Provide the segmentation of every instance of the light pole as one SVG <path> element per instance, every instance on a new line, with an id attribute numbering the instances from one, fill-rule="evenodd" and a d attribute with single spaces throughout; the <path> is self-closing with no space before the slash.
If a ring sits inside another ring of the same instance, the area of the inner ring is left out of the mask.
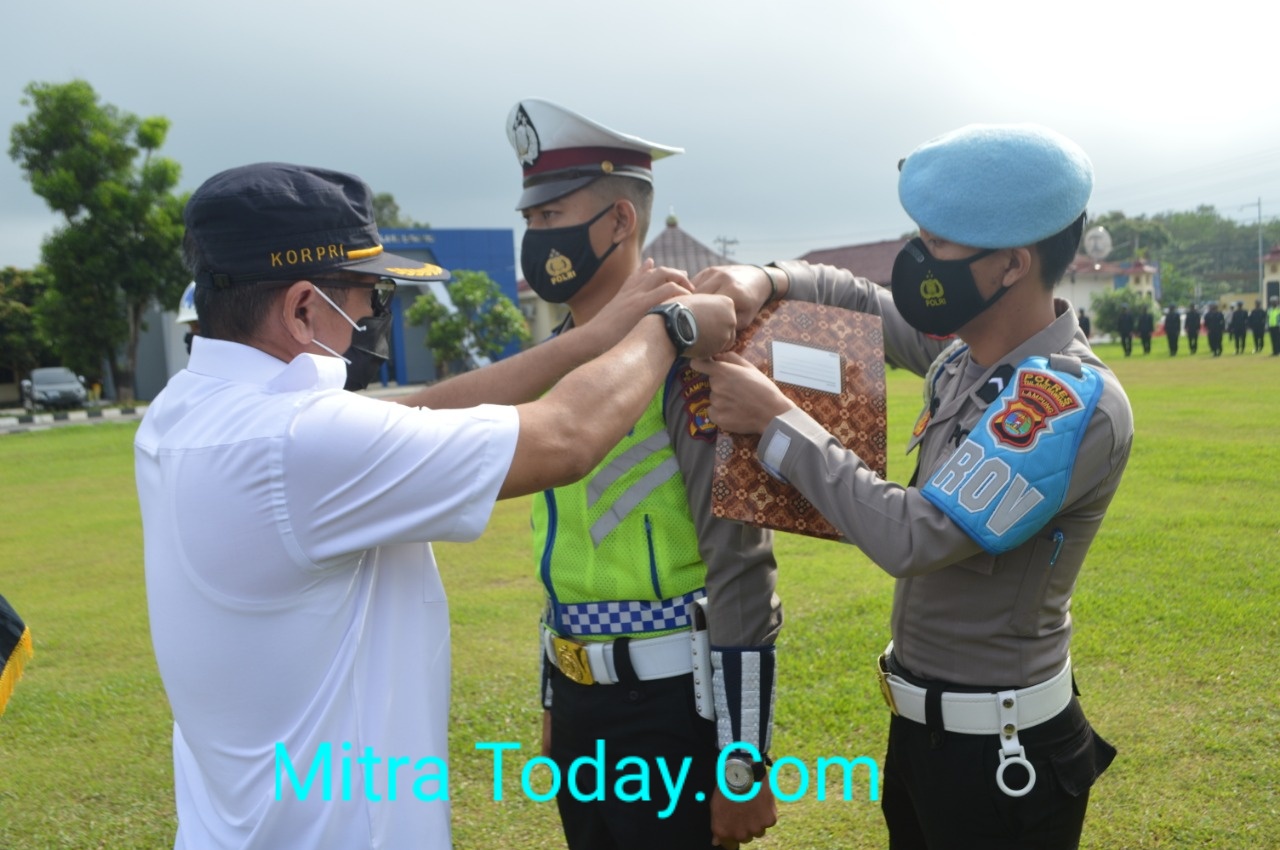
<path id="1" fill-rule="evenodd" d="M 1262 225 L 1262 203 L 1260 197 L 1256 203 L 1257 210 L 1258 254 L 1258 297 L 1265 303 L 1266 300 L 1264 278 L 1263 230 Z M 1240 210 L 1253 205 L 1247 204 L 1239 207 Z"/>
<path id="2" fill-rule="evenodd" d="M 1263 242 L 1262 215 L 1262 207 L 1261 198 L 1259 198 L 1257 203 L 1258 215 L 1258 258 L 1259 288 L 1259 299 L 1263 304 L 1266 300 L 1264 282 L 1264 265 Z"/>
<path id="3" fill-rule="evenodd" d="M 726 258 L 730 257 L 730 246 L 738 244 L 739 239 L 720 236 L 714 240 L 720 248 L 720 254 Z"/>

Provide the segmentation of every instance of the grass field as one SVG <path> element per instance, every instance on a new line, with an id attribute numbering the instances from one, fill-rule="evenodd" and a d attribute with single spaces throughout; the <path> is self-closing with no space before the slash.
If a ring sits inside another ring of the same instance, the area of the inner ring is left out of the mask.
<path id="1" fill-rule="evenodd" d="M 1083 570 L 1074 603 L 1076 676 L 1094 726 L 1121 751 L 1118 760 L 1094 789 L 1084 848 L 1280 848 L 1280 436 L 1280 357 L 1119 357 L 1118 347 L 1103 347 L 1134 403 L 1137 436 L 1125 480 Z M 106 423 L 0 437 L 0 588 L 33 628 L 37 653 L 0 724 L 0 850 L 156 848 L 171 846 L 174 826 L 167 704 L 155 669 L 147 628 L 139 524 L 132 477 L 132 424 Z M 473 749 L 476 741 L 517 741 L 535 751 L 539 726 L 535 627 L 541 597 L 530 567 L 527 499 L 500 504 L 489 530 L 478 543 L 436 547 L 452 606 L 454 669 L 451 786 L 457 847 L 561 847 L 554 804 L 529 801 L 508 766 L 503 802 L 493 801 L 491 758 Z M 886 639 L 891 582 L 851 547 L 784 535 L 778 547 L 787 624 L 780 642 L 776 755 L 793 755 L 812 770 L 819 756 L 882 756 L 887 715 L 869 670 Z M 782 805 L 780 826 L 752 848 L 884 848 L 886 834 L 861 772 L 848 802 L 834 784 L 820 802 L 812 784 L 800 801 Z M 906 480 L 913 461 L 899 452 L 919 408 L 919 380 L 903 372 L 890 372 L 890 478 Z M 784 790 L 797 790 L 797 772 L 786 771 L 779 781 Z"/>

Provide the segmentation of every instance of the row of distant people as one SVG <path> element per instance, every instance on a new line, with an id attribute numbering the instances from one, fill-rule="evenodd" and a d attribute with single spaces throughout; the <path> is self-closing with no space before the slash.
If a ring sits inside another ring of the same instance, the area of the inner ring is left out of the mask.
<path id="1" fill-rule="evenodd" d="M 1185 330 L 1188 339 L 1188 348 L 1192 354 L 1196 353 L 1202 327 L 1208 337 L 1212 353 L 1218 357 L 1222 352 L 1222 341 L 1224 334 L 1230 333 L 1237 354 L 1245 353 L 1248 334 L 1252 332 L 1254 353 L 1263 352 L 1265 339 L 1269 334 L 1273 356 L 1280 356 L 1280 301 L 1273 296 L 1268 309 L 1263 309 L 1261 299 L 1257 300 L 1253 311 L 1247 311 L 1242 300 L 1230 305 L 1230 312 L 1219 308 L 1218 304 L 1211 302 L 1203 313 L 1193 304 L 1183 311 L 1175 305 L 1168 307 L 1161 324 L 1171 355 L 1177 355 L 1179 338 Z M 1144 353 L 1150 353 L 1150 339 L 1155 330 L 1155 319 L 1149 311 L 1143 311 L 1135 317 L 1123 307 L 1117 319 L 1117 330 L 1126 356 L 1130 356 L 1132 335 L 1136 332 L 1142 342 Z M 1088 334 L 1088 319 L 1082 317 L 1081 324 Z"/>

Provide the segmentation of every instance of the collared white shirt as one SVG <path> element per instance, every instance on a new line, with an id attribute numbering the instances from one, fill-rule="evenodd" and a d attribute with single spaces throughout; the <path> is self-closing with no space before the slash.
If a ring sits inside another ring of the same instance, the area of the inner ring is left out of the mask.
<path id="1" fill-rule="evenodd" d="M 174 762 L 178 818 L 177 849 L 450 847 L 449 808 L 444 792 L 432 759 L 447 759 L 449 628 L 445 596 L 428 540 L 473 540 L 483 531 L 514 454 L 519 420 L 513 407 L 486 406 L 456 411 L 420 410 L 343 392 L 344 368 L 340 359 L 304 354 L 287 364 L 251 346 L 196 337 L 190 361 L 148 408 L 135 440 L 136 476 L 144 530 L 146 582 L 153 640 L 161 675 L 174 713 Z"/>

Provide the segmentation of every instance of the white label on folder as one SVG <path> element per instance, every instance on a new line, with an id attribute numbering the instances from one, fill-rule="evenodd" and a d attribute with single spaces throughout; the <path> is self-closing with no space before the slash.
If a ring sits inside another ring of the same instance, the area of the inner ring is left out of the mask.
<path id="1" fill-rule="evenodd" d="M 776 382 L 785 383 L 839 395 L 842 388 L 842 375 L 840 355 L 832 351 L 775 340 L 771 344 L 773 367 L 773 377 Z"/>

